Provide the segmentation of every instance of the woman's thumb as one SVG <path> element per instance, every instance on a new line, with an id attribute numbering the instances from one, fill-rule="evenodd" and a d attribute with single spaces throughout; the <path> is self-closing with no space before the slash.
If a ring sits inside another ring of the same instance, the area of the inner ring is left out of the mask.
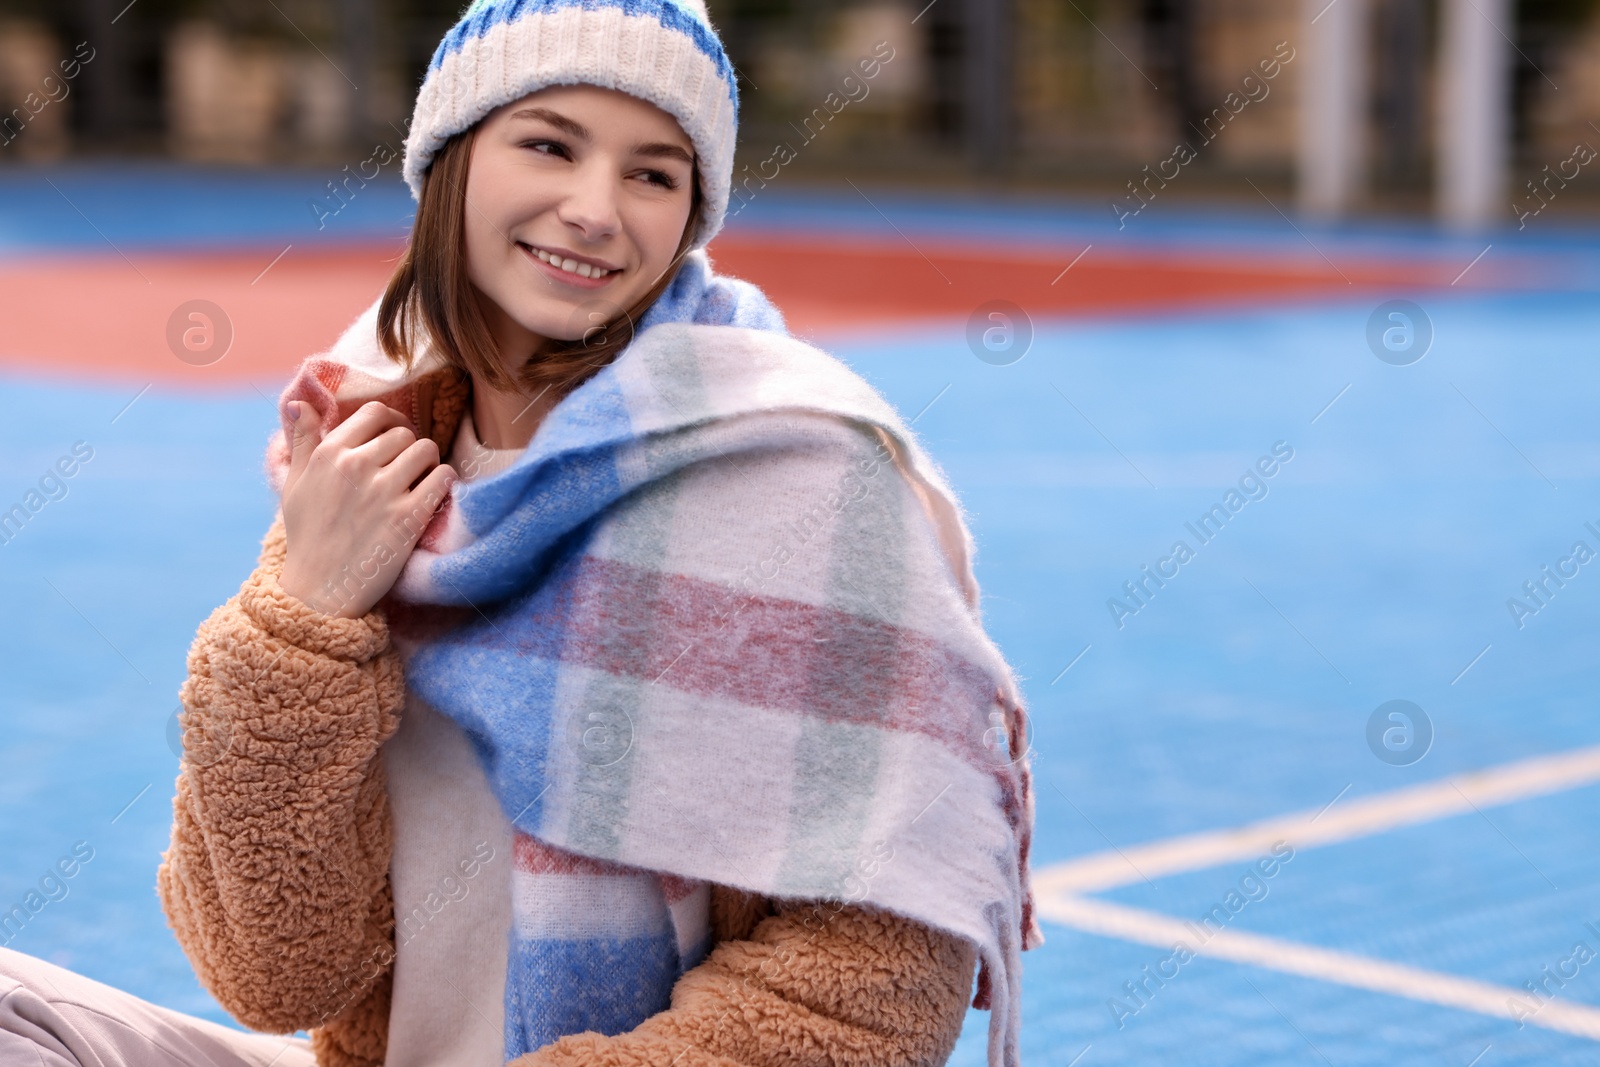
<path id="1" fill-rule="evenodd" d="M 320 417 L 311 404 L 298 400 L 289 402 L 287 406 L 291 421 L 290 426 L 291 459 L 290 466 L 290 475 L 297 475 L 309 462 L 311 454 L 321 439 Z"/>

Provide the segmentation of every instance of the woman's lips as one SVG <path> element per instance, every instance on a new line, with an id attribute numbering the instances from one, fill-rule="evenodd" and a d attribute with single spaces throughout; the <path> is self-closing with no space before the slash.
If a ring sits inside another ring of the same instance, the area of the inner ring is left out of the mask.
<path id="1" fill-rule="evenodd" d="M 572 260 L 563 260 L 552 254 L 521 243 L 517 247 L 549 277 L 562 283 L 585 289 L 596 289 L 606 286 L 620 271 L 611 269 L 598 277 L 586 275 L 582 271 L 594 271 L 598 269 L 588 264 L 582 264 Z M 574 270 L 565 269 L 562 263 L 573 263 Z"/>

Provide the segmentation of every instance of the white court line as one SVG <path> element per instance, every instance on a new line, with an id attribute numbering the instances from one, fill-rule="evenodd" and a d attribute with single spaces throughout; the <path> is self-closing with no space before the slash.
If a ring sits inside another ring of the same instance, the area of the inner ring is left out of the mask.
<path id="1" fill-rule="evenodd" d="M 1151 912 L 1097 900 L 1058 895 L 1041 898 L 1037 905 L 1040 916 L 1090 933 L 1170 949 L 1179 941 L 1198 954 L 1495 1017 L 1515 1020 L 1593 1040 L 1600 1040 L 1600 1008 L 1561 1000 L 1547 1000 L 1542 1004 L 1525 991 L 1356 955 L 1228 929 L 1211 932 L 1210 939 L 1200 943 L 1192 924 Z"/>
<path id="2" fill-rule="evenodd" d="M 1297 849 L 1335 843 L 1404 826 L 1417 824 L 1600 782 L 1600 745 L 1553 755 L 1540 756 L 1442 780 L 1348 801 L 1323 813 L 1307 810 L 1230 829 L 1192 834 L 1125 849 L 1098 853 L 1033 871 L 1032 885 L 1038 898 L 1100 891 L 1171 874 L 1203 869 L 1258 856 L 1282 839 Z"/>

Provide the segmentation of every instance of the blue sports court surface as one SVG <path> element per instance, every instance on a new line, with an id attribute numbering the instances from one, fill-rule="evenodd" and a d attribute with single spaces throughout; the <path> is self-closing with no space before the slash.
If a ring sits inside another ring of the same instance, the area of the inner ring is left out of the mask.
<path id="1" fill-rule="evenodd" d="M 1212 215 L 1152 209 L 1119 233 L 1103 209 L 880 194 L 774 196 L 749 212 L 751 232 L 840 231 L 898 247 L 947 239 L 1058 252 L 1062 268 L 1083 248 L 1327 262 L 1419 258 L 1448 267 L 1436 283 L 1109 313 L 1034 313 L 1025 354 L 980 360 L 969 342 L 969 304 L 944 315 L 818 331 L 816 339 L 860 371 L 908 417 L 967 505 L 989 629 L 1018 671 L 1033 718 L 1037 812 L 1033 875 L 1047 944 L 1024 955 L 1024 1061 L 1041 1065 L 1575 1065 L 1600 1063 L 1600 645 L 1600 230 L 1569 226 L 1450 239 L 1417 225 L 1314 228 L 1261 208 Z M 171 825 L 178 691 L 194 629 L 248 574 L 274 506 L 260 466 L 283 378 L 264 373 L 205 389 L 54 362 L 0 335 L 0 511 L 11 508 L 80 441 L 76 472 L 0 551 L 6 715 L 0 745 L 0 908 L 10 910 L 75 846 L 93 856 L 8 944 L 183 1011 L 231 1022 L 196 982 L 155 898 L 155 871 Z M 269 246 L 303 232 L 303 175 L 203 176 L 133 172 L 92 183 L 80 173 L 12 174 L 0 186 L 0 260 L 16 273 L 38 257 Z M 348 240 L 404 236 L 404 190 L 353 204 Z M 952 1064 L 983 1064 L 988 1014 L 972 1011 Z M 72 192 L 79 213 L 47 226 L 51 180 Z M 1372 332 L 1368 320 L 1391 299 L 1416 305 Z M 1432 333 L 1421 358 L 1382 345 L 1385 330 L 1403 346 Z"/>

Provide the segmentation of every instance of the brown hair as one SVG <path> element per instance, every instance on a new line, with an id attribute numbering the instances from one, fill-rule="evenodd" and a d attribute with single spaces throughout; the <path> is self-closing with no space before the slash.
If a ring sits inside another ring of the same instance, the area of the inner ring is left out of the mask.
<path id="1" fill-rule="evenodd" d="M 553 387 L 558 398 L 610 362 L 632 338 L 635 325 L 671 283 L 697 233 L 702 199 L 698 166 L 693 170 L 690 215 L 674 258 L 658 280 L 615 320 L 589 328 L 580 339 L 554 342 L 554 347 L 529 359 L 508 379 L 480 303 L 487 298 L 471 283 L 465 262 L 464 223 L 467 206 L 465 191 L 472 146 L 478 128 L 477 124 L 447 140 L 425 170 L 411 237 L 382 297 L 378 317 L 378 341 L 385 354 L 411 371 L 421 330 L 428 336 L 448 363 L 502 390 L 518 389 L 531 393 Z"/>

